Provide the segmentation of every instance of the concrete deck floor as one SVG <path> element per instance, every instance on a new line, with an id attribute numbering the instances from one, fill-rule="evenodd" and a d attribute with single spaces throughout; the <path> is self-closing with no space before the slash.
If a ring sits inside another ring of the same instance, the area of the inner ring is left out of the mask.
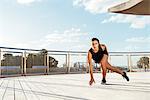
<path id="1" fill-rule="evenodd" d="M 137 72 L 133 73 L 127 73 L 130 78 L 130 82 L 127 82 L 124 78 L 123 80 L 122 76 L 115 73 L 108 73 L 107 76 L 107 85 L 102 85 L 100 84 L 101 80 L 101 74 L 99 73 L 94 74 L 96 83 L 91 86 L 88 85 L 89 79 L 89 74 L 73 74 L 55 75 L 31 76 L 21 77 L 1 78 L 0 81 L 0 100 L 146 100 L 150 99 L 150 72 Z"/>

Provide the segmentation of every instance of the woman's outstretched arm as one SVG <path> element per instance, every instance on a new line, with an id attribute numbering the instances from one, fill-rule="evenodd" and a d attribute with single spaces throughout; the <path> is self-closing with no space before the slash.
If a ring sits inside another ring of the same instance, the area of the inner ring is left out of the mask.
<path id="1" fill-rule="evenodd" d="M 91 78 L 89 82 L 89 85 L 92 85 L 93 81 L 95 83 L 94 77 L 93 76 L 93 72 L 92 59 L 92 55 L 89 51 L 88 53 L 88 62 L 90 69 L 89 68 L 90 72 L 90 76 Z"/>

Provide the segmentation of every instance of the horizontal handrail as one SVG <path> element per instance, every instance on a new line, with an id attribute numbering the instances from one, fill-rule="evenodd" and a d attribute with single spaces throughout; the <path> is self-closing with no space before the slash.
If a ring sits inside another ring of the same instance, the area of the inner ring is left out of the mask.
<path id="1" fill-rule="evenodd" d="M 115 53 L 119 54 L 117 53 L 128 54 L 150 54 L 150 52 L 146 51 L 141 51 L 143 52 L 138 51 L 134 52 L 135 51 L 125 51 L 119 52 L 121 51 L 117 51 L 115 52 L 108 52 L 110 53 L 117 54 Z M 68 51 L 66 50 L 67 51 L 62 50 L 64 51 L 58 50 L 46 50 L 49 52 L 53 52 L 66 53 L 88 53 L 85 51 Z M 0 49 L 7 49 L 18 50 L 31 51 L 40 51 L 42 50 L 36 49 L 30 49 L 20 48 L 6 47 L 0 47 Z"/>

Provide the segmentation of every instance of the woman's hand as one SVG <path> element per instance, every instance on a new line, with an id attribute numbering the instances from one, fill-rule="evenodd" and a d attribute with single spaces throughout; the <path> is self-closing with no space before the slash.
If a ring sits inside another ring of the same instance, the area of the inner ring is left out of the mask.
<path id="1" fill-rule="evenodd" d="M 89 82 L 90 87 L 93 83 L 94 82 L 95 84 L 95 82 L 94 78 L 91 78 Z"/>
<path id="2" fill-rule="evenodd" d="M 94 76 L 93 78 L 93 72 L 92 59 L 92 55 L 89 51 L 88 54 L 88 61 L 90 68 L 90 76 L 91 78 L 89 82 L 89 85 L 92 85 L 94 81 L 95 84 Z"/>

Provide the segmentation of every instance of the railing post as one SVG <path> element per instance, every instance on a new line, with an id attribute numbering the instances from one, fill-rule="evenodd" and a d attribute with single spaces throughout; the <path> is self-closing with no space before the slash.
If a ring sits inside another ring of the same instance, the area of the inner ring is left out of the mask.
<path id="1" fill-rule="evenodd" d="M 149 61 L 148 72 L 150 68 L 150 54 L 149 56 Z"/>
<path id="2" fill-rule="evenodd" d="M 47 53 L 47 74 L 49 74 L 49 55 Z"/>
<path id="3" fill-rule="evenodd" d="M 65 55 L 66 59 L 65 67 L 66 69 L 66 74 L 68 71 L 68 54 Z"/>
<path id="4" fill-rule="evenodd" d="M 90 72 L 89 71 L 89 67 L 88 58 L 86 56 L 86 73 Z"/>
<path id="5" fill-rule="evenodd" d="M 26 56 L 26 50 L 24 53 L 24 75 L 26 75 L 26 66 L 27 68 L 26 59 L 27 61 Z"/>
<path id="6" fill-rule="evenodd" d="M 21 57 L 22 55 L 21 60 L 21 74 L 23 75 L 24 74 L 23 70 L 24 62 L 23 52 L 22 54 Z"/>
<path id="7" fill-rule="evenodd" d="M 67 73 L 70 73 L 70 52 L 68 52 L 68 60 L 67 69 Z"/>
<path id="8" fill-rule="evenodd" d="M 128 54 L 127 58 L 127 62 L 128 64 L 127 63 L 129 71 L 130 71 L 130 56 Z"/>
<path id="9" fill-rule="evenodd" d="M 132 56 L 130 54 L 130 60 L 131 64 L 130 68 L 130 72 L 132 72 L 133 63 L 132 60 Z"/>
<path id="10" fill-rule="evenodd" d="M 44 57 L 43 59 L 44 63 L 43 61 L 44 64 L 44 68 L 46 66 L 47 66 L 47 59 L 46 61 L 47 55 L 48 54 L 44 54 L 43 58 Z M 44 74 L 47 74 L 47 67 L 46 67 L 45 70 Z"/>
<path id="11" fill-rule="evenodd" d="M 132 69 L 132 61 L 130 53 L 129 55 L 129 70 L 131 73 Z"/>
<path id="12" fill-rule="evenodd" d="M 0 78 L 1 76 L 1 48 L 0 50 Z"/>

